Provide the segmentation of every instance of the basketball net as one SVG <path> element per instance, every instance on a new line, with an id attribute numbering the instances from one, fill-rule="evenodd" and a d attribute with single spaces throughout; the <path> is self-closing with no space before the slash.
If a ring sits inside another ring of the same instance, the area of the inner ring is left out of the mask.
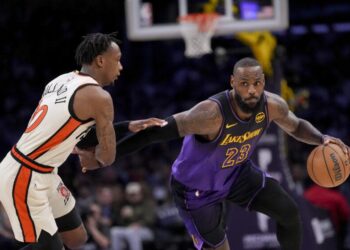
<path id="1" fill-rule="evenodd" d="M 186 48 L 185 52 L 185 56 L 191 58 L 198 57 L 212 52 L 211 45 L 211 39 L 214 33 L 215 28 L 218 20 L 219 15 L 215 13 L 197 13 L 185 15 L 179 18 L 181 30 L 181 33 L 184 39 Z"/>

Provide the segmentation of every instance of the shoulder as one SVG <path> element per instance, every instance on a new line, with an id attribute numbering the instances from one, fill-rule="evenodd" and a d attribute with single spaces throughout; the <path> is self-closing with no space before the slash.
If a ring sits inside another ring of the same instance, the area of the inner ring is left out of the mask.
<path id="1" fill-rule="evenodd" d="M 105 90 L 100 86 L 96 84 L 91 83 L 87 83 L 83 85 L 77 90 L 76 95 L 79 96 L 83 97 L 92 101 L 106 101 L 111 99 L 111 96 L 108 91 Z"/>
<path id="2" fill-rule="evenodd" d="M 212 136 L 217 134 L 220 129 L 222 121 L 222 117 L 219 105 L 215 101 L 209 100 L 205 100 L 195 105 L 195 106 L 188 110 L 174 115 L 174 117 L 177 123 L 180 136 L 183 136 L 191 134 L 205 135 Z"/>
<path id="3" fill-rule="evenodd" d="M 76 93 L 74 99 L 74 106 L 77 108 L 81 108 L 85 110 L 91 109 L 92 110 L 100 110 L 113 109 L 113 101 L 111 96 L 108 91 L 104 90 L 101 86 L 94 84 L 87 84 L 79 88 Z"/>
<path id="4" fill-rule="evenodd" d="M 198 103 L 195 107 L 197 106 L 198 107 L 203 109 L 212 110 L 210 111 L 220 110 L 218 102 L 210 99 L 209 99 L 202 101 Z"/>
<path id="5" fill-rule="evenodd" d="M 203 101 L 194 106 L 190 111 L 190 112 L 201 113 L 205 113 L 207 119 L 214 119 L 219 117 L 217 116 L 221 116 L 221 110 L 218 103 L 216 101 L 210 100 L 209 99 L 204 101 Z"/>
<path id="6" fill-rule="evenodd" d="M 279 95 L 266 91 L 265 92 L 269 112 L 270 120 L 272 120 L 280 118 L 287 116 L 289 112 L 289 108 L 288 105 L 284 99 Z"/>

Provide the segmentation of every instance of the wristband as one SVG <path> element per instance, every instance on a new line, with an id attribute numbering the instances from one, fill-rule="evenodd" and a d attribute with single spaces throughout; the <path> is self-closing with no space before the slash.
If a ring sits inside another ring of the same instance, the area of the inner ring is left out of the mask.
<path id="1" fill-rule="evenodd" d="M 148 128 L 126 137 L 118 141 L 117 146 L 117 152 L 118 158 L 122 157 L 143 148 L 148 145 L 155 143 L 163 142 L 175 139 L 180 138 L 176 121 L 174 117 L 172 115 L 165 120 L 169 123 L 163 127 L 155 126 Z"/>
<path id="2" fill-rule="evenodd" d="M 98 141 L 96 133 L 96 129 L 97 128 L 93 127 L 91 129 L 85 137 L 79 142 L 78 141 L 77 147 L 84 149 L 92 147 L 96 147 L 94 146 L 98 145 Z M 119 136 L 123 137 L 123 134 L 125 134 L 129 132 L 129 125 L 130 121 L 124 121 L 115 123 L 114 124 L 115 133 Z"/>
<path id="3" fill-rule="evenodd" d="M 129 132 L 129 127 L 130 121 L 121 121 L 123 122 L 118 122 L 114 124 L 114 127 L 117 134 L 124 134 Z"/>

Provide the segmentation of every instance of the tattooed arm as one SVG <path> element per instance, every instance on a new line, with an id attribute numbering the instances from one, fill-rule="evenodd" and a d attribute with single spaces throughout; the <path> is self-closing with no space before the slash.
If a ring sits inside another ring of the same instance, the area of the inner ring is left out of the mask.
<path id="1" fill-rule="evenodd" d="M 290 111 L 286 102 L 279 96 L 272 93 L 266 92 L 268 99 L 268 104 L 270 120 L 274 121 L 278 126 L 290 135 L 296 139 L 305 143 L 315 145 L 334 143 L 339 145 L 343 149 L 344 153 L 350 155 L 350 151 L 348 146 L 343 143 L 341 139 L 326 135 L 324 135 L 309 122 L 303 119 L 297 117 L 294 113 Z"/>
<path id="2" fill-rule="evenodd" d="M 85 120 L 91 118 L 95 120 L 96 124 L 96 133 L 99 144 L 96 147 L 94 151 L 87 151 L 83 154 L 79 154 L 79 149 L 76 149 L 76 153 L 78 153 L 80 158 L 82 167 L 92 167 L 97 168 L 100 166 L 106 166 L 110 165 L 115 161 L 116 149 L 115 131 L 113 125 L 114 113 L 113 102 L 109 93 L 98 86 L 90 85 L 78 90 L 74 98 L 73 109 L 78 118 Z"/>
<path id="3" fill-rule="evenodd" d="M 217 103 L 207 100 L 198 104 L 191 109 L 166 118 L 166 123 L 163 127 L 155 126 L 143 130 L 137 133 L 131 135 L 118 141 L 117 148 L 117 153 L 118 159 L 124 156 L 132 153 L 143 148 L 144 147 L 154 143 L 163 142 L 182 137 L 187 135 L 194 134 L 200 135 L 209 140 L 214 139 L 219 132 L 220 131 L 223 120 L 220 109 Z M 86 152 L 81 151 L 76 153 L 80 155 Z M 88 170 L 92 170 L 96 168 L 85 168 Z"/>
<path id="4" fill-rule="evenodd" d="M 220 130 L 223 120 L 223 118 L 218 104 L 209 100 L 201 102 L 189 110 L 174 115 L 177 125 L 180 137 L 192 134 L 202 135 L 205 138 L 210 140 L 216 137 Z"/>
<path id="5" fill-rule="evenodd" d="M 186 135 L 195 134 L 200 135 L 209 140 L 214 139 L 220 130 L 222 122 L 222 118 L 220 109 L 217 103 L 207 100 L 198 104 L 191 109 L 171 116 L 166 119 L 167 123 L 164 127 L 154 127 L 146 129 L 119 141 L 117 146 L 118 158 L 131 153 L 153 143 L 162 142 L 186 136 Z"/>
<path id="6" fill-rule="evenodd" d="M 267 92 L 268 101 L 268 105 L 270 120 L 274 121 L 277 125 L 287 133 L 292 136 L 296 139 L 305 143 L 309 144 L 318 145 L 323 143 L 324 136 L 319 130 L 315 128 L 312 124 L 305 120 L 297 117 L 293 112 L 289 110 L 288 106 L 284 99 L 277 95 L 272 93 Z"/>

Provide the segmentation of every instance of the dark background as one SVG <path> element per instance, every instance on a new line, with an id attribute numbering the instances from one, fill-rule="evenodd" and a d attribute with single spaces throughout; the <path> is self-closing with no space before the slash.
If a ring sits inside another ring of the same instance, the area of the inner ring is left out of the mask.
<path id="1" fill-rule="evenodd" d="M 218 62 L 218 58 L 213 54 L 197 60 L 184 58 L 184 44 L 181 39 L 177 40 L 146 42 L 130 42 L 126 36 L 124 1 L 118 0 L 82 0 L 66 1 L 60 0 L 44 1 L 36 0 L 9 1 L 0 1 L 0 129 L 1 133 L 0 154 L 1 159 L 21 136 L 47 82 L 60 74 L 77 69 L 74 59 L 75 48 L 85 34 L 95 32 L 107 33 L 117 31 L 121 40 L 123 72 L 115 87 L 108 88 L 114 100 L 117 121 L 128 119 L 138 119 L 152 116 L 165 117 L 188 108 L 215 93 L 229 87 L 229 78 L 234 62 L 244 56 L 252 56 L 250 50 L 237 40 L 228 37 L 213 39 L 213 47 L 222 46 L 233 52 L 227 54 L 224 64 Z M 328 1 L 324 0 L 312 1 L 289 1 L 290 17 L 290 28 L 283 32 L 274 33 L 277 39 L 282 57 L 282 66 L 286 80 L 297 96 L 295 100 L 295 114 L 310 121 L 324 133 L 341 138 L 350 145 L 350 102 L 350 82 L 349 78 L 350 54 L 350 1 Z M 121 162 L 115 169 L 88 174 L 97 183 L 119 182 L 122 186 L 133 180 L 142 181 L 151 187 L 160 180 L 165 183 L 169 172 L 169 166 L 179 150 L 179 141 L 151 147 Z M 79 188 L 77 179 L 81 177 L 77 160 L 72 156 L 60 170 L 66 184 L 75 194 Z M 291 166 L 304 163 L 311 148 L 288 138 L 288 160 Z M 333 27 L 340 24 L 344 26 L 343 32 Z M 323 29 L 314 29 L 317 24 L 324 24 Z"/>

